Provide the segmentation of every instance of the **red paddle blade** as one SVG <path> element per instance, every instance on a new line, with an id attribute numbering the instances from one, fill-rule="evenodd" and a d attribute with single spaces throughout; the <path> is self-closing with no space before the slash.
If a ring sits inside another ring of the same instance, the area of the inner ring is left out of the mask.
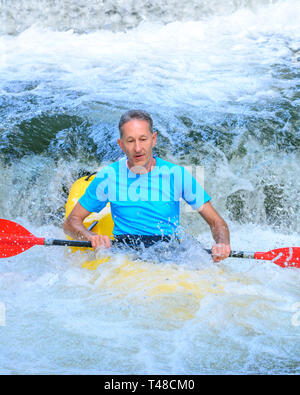
<path id="1" fill-rule="evenodd" d="M 21 253 L 35 245 L 44 245 L 44 238 L 37 238 L 26 229 L 22 226 L 12 221 L 4 219 L 0 219 L 0 258 L 10 257 Z"/>
<path id="2" fill-rule="evenodd" d="M 276 249 L 266 252 L 256 252 L 254 256 L 255 259 L 266 260 L 270 260 L 274 263 L 282 267 L 291 267 L 300 268 L 300 247 L 286 247 L 284 248 Z"/>

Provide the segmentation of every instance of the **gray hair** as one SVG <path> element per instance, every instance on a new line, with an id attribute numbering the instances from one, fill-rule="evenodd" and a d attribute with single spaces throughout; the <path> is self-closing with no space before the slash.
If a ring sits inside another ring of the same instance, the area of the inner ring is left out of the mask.
<path id="1" fill-rule="evenodd" d="M 131 120 L 135 119 L 139 120 L 143 120 L 148 122 L 149 129 L 152 134 L 153 132 L 153 121 L 151 117 L 146 111 L 142 110 L 129 110 L 122 115 L 120 119 L 119 124 L 120 137 L 122 138 L 123 136 L 123 128 L 122 130 L 123 125 Z"/>

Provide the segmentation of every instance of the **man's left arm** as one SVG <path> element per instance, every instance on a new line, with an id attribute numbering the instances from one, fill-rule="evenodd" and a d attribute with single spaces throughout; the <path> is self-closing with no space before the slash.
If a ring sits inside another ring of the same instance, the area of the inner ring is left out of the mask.
<path id="1" fill-rule="evenodd" d="M 219 215 L 210 202 L 206 202 L 197 210 L 207 223 L 210 227 L 212 235 L 216 243 L 212 247 L 212 257 L 214 262 L 218 262 L 222 260 L 227 258 L 230 254 L 231 250 L 230 243 L 230 236 L 229 229 L 226 223 L 223 218 Z"/>

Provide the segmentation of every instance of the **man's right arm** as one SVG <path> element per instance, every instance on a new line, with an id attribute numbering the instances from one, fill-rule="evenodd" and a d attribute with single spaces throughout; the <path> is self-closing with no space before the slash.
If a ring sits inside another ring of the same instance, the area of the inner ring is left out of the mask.
<path id="1" fill-rule="evenodd" d="M 110 239 L 108 236 L 100 235 L 88 230 L 83 224 L 84 219 L 90 214 L 90 211 L 86 210 L 78 201 L 72 211 L 66 219 L 63 225 L 63 229 L 65 233 L 74 239 L 85 240 L 91 241 L 92 245 L 94 249 L 101 247 L 108 248 L 111 246 Z"/>

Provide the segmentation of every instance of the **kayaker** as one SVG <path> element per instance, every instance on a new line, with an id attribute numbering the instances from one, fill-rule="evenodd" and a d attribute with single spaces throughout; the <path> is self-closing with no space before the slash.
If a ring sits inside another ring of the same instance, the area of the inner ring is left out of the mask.
<path id="1" fill-rule="evenodd" d="M 168 240 L 175 234 L 179 224 L 179 201 L 181 197 L 203 217 L 210 227 L 215 243 L 212 247 L 212 256 L 214 261 L 218 262 L 228 257 L 230 253 L 230 238 L 228 226 L 224 220 L 213 207 L 210 197 L 197 181 L 184 167 L 173 164 L 152 155 L 157 139 L 157 132 L 153 130 L 153 122 L 149 114 L 142 110 L 130 110 L 121 116 L 119 124 L 120 137 L 118 143 L 126 157 L 101 169 L 86 190 L 85 194 L 81 197 L 64 223 L 63 228 L 65 233 L 76 239 L 90 240 L 93 248 L 109 248 L 111 244 L 110 237 L 103 235 L 99 235 L 88 229 L 83 225 L 84 219 L 92 212 L 99 212 L 110 202 L 112 218 L 114 222 L 114 238 L 119 241 L 125 241 L 132 240 L 145 243 L 149 241 Z"/>

